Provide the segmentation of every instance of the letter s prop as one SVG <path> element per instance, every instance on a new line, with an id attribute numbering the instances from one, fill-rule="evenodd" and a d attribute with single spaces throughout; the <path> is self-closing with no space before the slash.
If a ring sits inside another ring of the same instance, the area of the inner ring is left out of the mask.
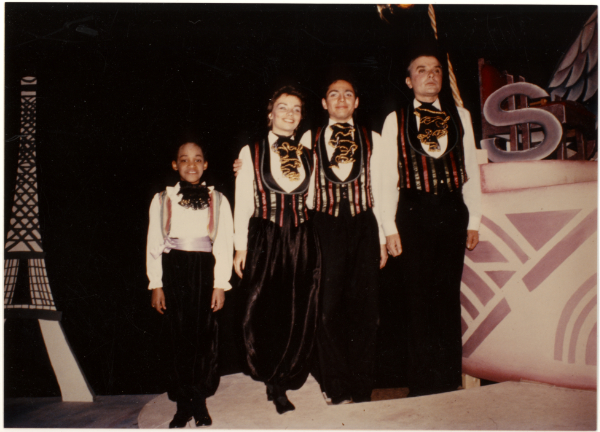
<path id="1" fill-rule="evenodd" d="M 541 125 L 544 133 L 544 139 L 539 145 L 531 149 L 509 152 L 498 149 L 494 144 L 495 138 L 483 139 L 480 146 L 488 151 L 488 158 L 494 162 L 511 162 L 533 160 L 540 160 L 550 155 L 556 148 L 560 142 L 562 135 L 562 126 L 556 117 L 550 113 L 536 108 L 526 108 L 510 111 L 506 111 L 501 108 L 502 101 L 513 94 L 521 94 L 531 98 L 537 98 L 548 96 L 547 92 L 541 88 L 531 83 L 520 82 L 506 85 L 497 90 L 488 97 L 483 108 L 483 113 L 487 121 L 494 126 L 506 126 L 525 123 L 535 123 Z"/>

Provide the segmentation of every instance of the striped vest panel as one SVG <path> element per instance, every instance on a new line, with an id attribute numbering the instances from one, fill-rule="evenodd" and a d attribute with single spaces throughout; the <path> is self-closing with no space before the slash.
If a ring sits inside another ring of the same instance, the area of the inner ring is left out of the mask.
<path id="1" fill-rule="evenodd" d="M 209 209 L 209 222 L 207 227 L 209 238 L 213 244 L 218 231 L 218 226 L 222 196 L 221 192 L 212 189 L 209 193 L 210 201 L 208 211 Z M 168 196 L 166 190 L 159 194 L 159 203 L 161 207 L 161 228 L 164 240 L 168 237 L 170 232 L 172 211 L 172 201 Z"/>
<path id="2" fill-rule="evenodd" d="M 448 139 L 448 147 L 451 143 L 449 139 L 453 138 L 458 140 L 452 148 L 439 158 L 425 156 L 423 151 L 417 151 L 411 144 L 408 132 L 408 121 L 415 121 L 413 116 L 408 115 L 409 110 L 401 109 L 398 114 L 398 150 L 399 188 L 415 189 L 436 194 L 443 188 L 447 188 L 451 192 L 460 189 L 468 179 L 466 172 L 462 137 L 463 133 L 462 125 L 459 118 L 455 136 Z"/>
<path id="3" fill-rule="evenodd" d="M 253 216 L 270 221 L 282 227 L 286 218 L 292 218 L 295 227 L 308 220 L 308 212 L 305 204 L 311 175 L 311 164 L 312 158 L 309 150 L 304 148 L 301 157 L 301 161 L 305 170 L 305 180 L 293 191 L 288 193 L 279 187 L 270 174 L 270 150 L 265 139 L 250 147 L 255 177 L 254 186 L 255 211 Z"/>
<path id="4" fill-rule="evenodd" d="M 347 179 L 342 181 L 335 175 L 329 165 L 329 160 L 327 156 L 326 145 L 323 132 L 325 128 L 318 128 L 314 144 L 315 154 L 315 175 L 316 179 L 315 198 L 315 210 L 337 217 L 339 216 L 341 198 L 344 187 L 347 192 L 351 215 L 354 216 L 373 207 L 373 200 L 371 186 L 370 160 L 372 153 L 372 139 L 370 131 L 363 127 L 355 126 L 355 141 L 361 151 L 354 154 L 359 158 L 355 161 L 351 172 Z"/>

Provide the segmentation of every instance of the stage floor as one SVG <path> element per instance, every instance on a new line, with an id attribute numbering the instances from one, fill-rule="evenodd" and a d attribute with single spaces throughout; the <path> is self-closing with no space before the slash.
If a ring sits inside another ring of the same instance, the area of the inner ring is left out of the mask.
<path id="1" fill-rule="evenodd" d="M 212 429 L 408 429 L 547 430 L 595 430 L 597 425 L 596 408 L 596 392 L 566 389 L 541 384 L 508 382 L 438 395 L 335 406 L 327 406 L 312 376 L 300 390 L 287 392 L 296 407 L 295 411 L 278 416 L 272 403 L 267 401 L 263 385 L 242 374 L 223 376 L 217 394 L 206 402 L 213 420 Z M 61 403 L 58 398 L 27 398 L 6 400 L 4 406 L 4 427 L 123 428 L 166 428 L 175 411 L 175 404 L 164 395 L 100 396 L 96 403 Z"/>

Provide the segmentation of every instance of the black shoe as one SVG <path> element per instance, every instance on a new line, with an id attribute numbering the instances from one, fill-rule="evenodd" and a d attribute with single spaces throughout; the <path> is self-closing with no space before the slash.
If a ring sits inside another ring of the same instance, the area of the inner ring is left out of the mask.
<path id="1" fill-rule="evenodd" d="M 205 399 L 200 400 L 193 400 L 193 415 L 195 422 L 196 427 L 204 426 L 208 426 L 212 425 L 212 420 L 208 412 Z"/>
<path id="2" fill-rule="evenodd" d="M 177 410 L 175 415 L 173 419 L 169 424 L 169 428 L 182 428 L 186 426 L 188 422 L 192 417 L 192 409 L 191 400 L 186 399 L 182 398 L 183 399 L 177 401 Z"/>
<path id="3" fill-rule="evenodd" d="M 190 415 L 184 414 L 177 412 L 174 417 L 172 421 L 169 424 L 169 428 L 182 428 L 186 426 L 189 421 L 193 417 Z"/>
<path id="4" fill-rule="evenodd" d="M 283 414 L 287 412 L 295 410 L 295 406 L 292 404 L 284 393 L 284 394 L 274 399 L 274 403 L 277 411 L 279 414 Z"/>
<path id="5" fill-rule="evenodd" d="M 287 412 L 295 410 L 295 406 L 290 402 L 286 395 L 286 390 L 282 387 L 278 385 L 272 385 L 272 391 L 271 395 L 277 411 L 279 414 L 283 414 Z"/>

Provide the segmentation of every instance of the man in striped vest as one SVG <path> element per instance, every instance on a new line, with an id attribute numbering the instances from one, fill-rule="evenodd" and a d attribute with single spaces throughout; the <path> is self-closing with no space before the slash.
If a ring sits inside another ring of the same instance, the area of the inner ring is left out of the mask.
<path id="1" fill-rule="evenodd" d="M 384 155 L 381 167 L 383 195 L 381 212 L 388 251 L 394 257 L 389 262 L 394 269 L 394 289 L 402 291 L 397 311 L 404 317 L 401 328 L 407 341 L 407 379 L 411 397 L 455 390 L 461 385 L 461 370 L 462 354 L 460 288 L 465 248 L 471 250 L 478 244 L 478 232 L 481 215 L 481 195 L 479 170 L 476 159 L 476 150 L 470 114 L 466 109 L 456 106 L 449 95 L 441 94 L 444 68 L 435 51 L 420 52 L 412 57 L 407 70 L 406 84 L 414 93 L 414 98 L 386 117 L 382 133 Z"/>
<path id="2" fill-rule="evenodd" d="M 376 335 L 379 317 L 378 300 L 378 272 L 387 260 L 386 240 L 379 223 L 378 208 L 381 192 L 380 176 L 374 174 L 372 167 L 380 166 L 380 135 L 355 122 L 353 114 L 359 103 L 354 86 L 350 79 L 337 76 L 330 80 L 322 104 L 329 114 L 329 121 L 317 131 L 313 145 L 315 166 L 307 203 L 313 203 L 315 212 L 313 223 L 319 235 L 322 252 L 322 279 L 320 305 L 321 315 L 317 337 L 318 365 L 317 377 L 326 396 L 334 404 L 369 401 L 373 387 Z"/>

